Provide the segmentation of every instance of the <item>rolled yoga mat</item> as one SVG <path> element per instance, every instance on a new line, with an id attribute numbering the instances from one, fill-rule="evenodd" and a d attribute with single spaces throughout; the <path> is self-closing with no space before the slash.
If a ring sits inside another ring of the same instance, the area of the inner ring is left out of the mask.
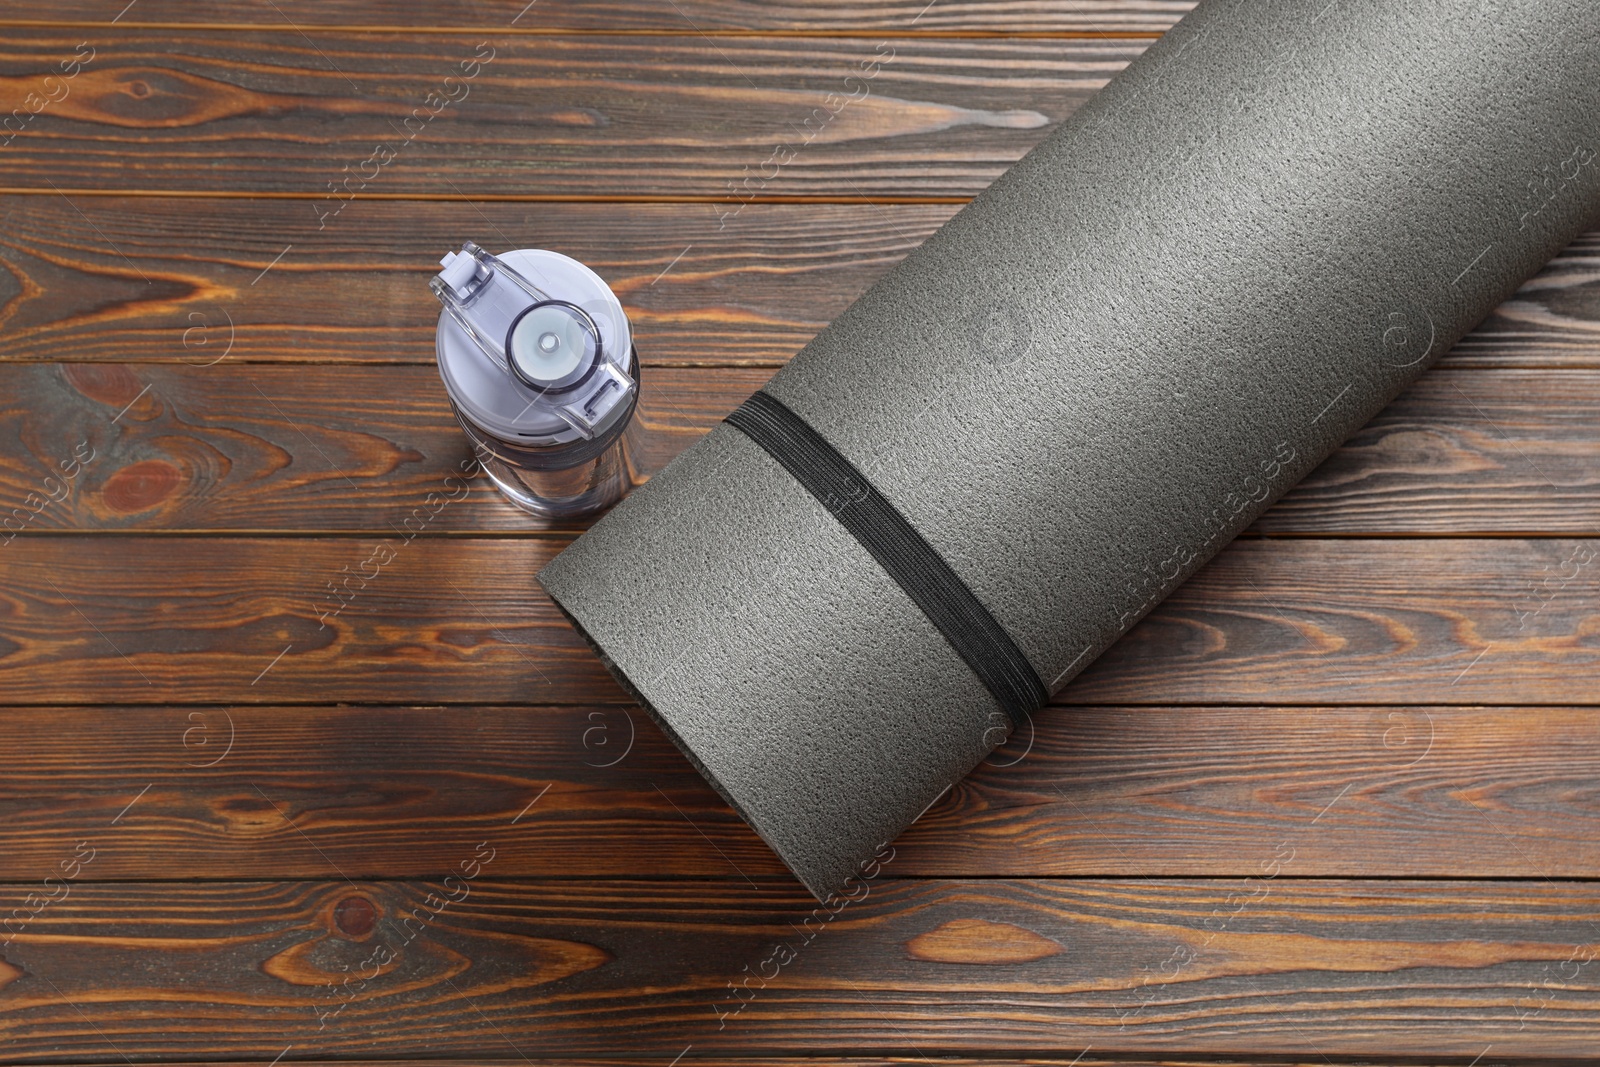
<path id="1" fill-rule="evenodd" d="M 1600 3 L 1584 0 L 1207 0 L 819 334 L 753 398 L 547 565 L 539 580 L 686 755 L 819 899 L 841 891 L 872 857 L 1068 681 L 1600 215 Z"/>

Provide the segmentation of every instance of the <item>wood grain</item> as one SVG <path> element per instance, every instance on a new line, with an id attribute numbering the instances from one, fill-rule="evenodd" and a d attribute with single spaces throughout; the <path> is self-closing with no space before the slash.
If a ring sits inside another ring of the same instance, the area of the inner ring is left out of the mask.
<path id="1" fill-rule="evenodd" d="M 424 9 L 403 0 L 282 0 L 269 4 L 254 0 L 142 0 L 117 21 L 122 26 L 178 25 L 203 28 L 214 23 L 277 30 L 289 23 L 302 26 L 370 26 L 535 33 L 626 30 L 706 34 L 773 33 L 856 35 L 878 32 L 966 34 L 1154 34 L 1165 30 L 1193 6 L 1193 0 L 1029 0 L 1002 4 L 917 0 L 865 3 L 825 0 L 809 3 L 767 3 L 756 0 L 676 0 L 669 6 L 642 0 L 586 0 L 581 4 L 527 4 L 527 0 L 443 0 Z M 31 12 L 32 19 L 90 24 L 107 22 L 116 11 L 92 0 L 69 0 L 52 4 L 48 12 Z M 26 25 L 28 20 L 3 20 Z"/>
<path id="2" fill-rule="evenodd" d="M 399 531 L 391 537 L 319 539 L 67 535 L 17 538 L 0 550 L 0 687 L 12 705 L 78 703 L 627 703 L 627 699 L 533 581 L 536 570 L 566 543 L 565 538 L 483 539 L 412 538 Z M 1600 542 L 1576 540 L 1264 540 L 1234 542 L 1062 692 L 1061 702 L 1112 704 L 1592 704 L 1600 654 L 1600 628 L 1593 591 L 1600 571 Z"/>
<path id="3" fill-rule="evenodd" d="M 404 533 L 421 536 L 494 530 L 523 533 L 555 528 L 575 531 L 577 523 L 538 520 L 509 505 L 472 461 L 472 448 L 453 415 L 435 367 L 271 367 L 227 362 L 211 367 L 130 366 L 114 364 L 0 365 L 0 433 L 21 445 L 0 459 L 0 525 L 10 516 L 12 530 L 142 530 Z M 767 370 L 645 368 L 639 419 L 646 432 L 646 464 L 658 470 L 769 378 Z M 64 477 L 76 454 L 90 458 L 74 477 Z"/>
<path id="4" fill-rule="evenodd" d="M 1491 1042 L 1500 1058 L 1589 1055 L 1600 999 L 1593 883 L 1349 882 L 1261 876 L 1247 880 L 916 881 L 893 878 L 894 861 L 828 910 L 781 881 L 499 881 L 496 855 L 472 877 L 437 883 L 310 882 L 71 885 L 70 896 L 29 920 L 4 951 L 0 1022 L 4 1061 L 217 1056 L 266 1063 L 288 1047 L 326 1056 L 654 1056 L 663 1065 L 682 1053 L 806 1052 L 820 1045 L 865 1054 L 918 1054 L 920 1048 L 1069 1058 L 1090 1046 L 1102 1055 L 1169 1053 L 1307 1057 L 1335 1043 L 1343 1057 L 1476 1056 Z"/>
<path id="5" fill-rule="evenodd" d="M 1591 233 L 1580 238 L 1456 346 L 1448 357 L 1462 364 L 1544 366 L 1591 365 L 1600 353 L 1600 260 L 1600 233 Z"/>
<path id="6" fill-rule="evenodd" d="M 229 361 L 212 366 L 135 366 L 107 364 L 0 365 L 0 435 L 19 444 L 0 458 L 0 519 L 5 533 L 74 530 L 345 532 L 384 535 L 426 516 L 421 535 L 579 528 L 574 524 L 537 521 L 509 506 L 481 476 L 446 509 L 435 506 L 471 455 L 433 368 L 422 366 L 263 366 Z M 1426 375 L 1266 514 L 1249 534 L 1594 533 L 1600 526 L 1600 372 L 1463 370 L 1452 364 Z M 646 368 L 642 416 L 651 468 L 659 469 L 768 379 L 767 369 Z"/>
<path id="7" fill-rule="evenodd" d="M 831 920 L 599 667 L 532 580 L 573 531 L 531 524 L 479 482 L 458 497 L 446 479 L 467 455 L 432 369 L 432 265 L 461 241 L 559 248 L 595 266 L 620 293 L 639 334 L 655 463 L 678 453 L 1149 43 L 1191 0 L 582 3 L 256 0 L 72 1 L 0 16 L 0 114 L 7 114 L 83 43 L 95 56 L 0 154 L 0 516 L 24 510 L 24 533 L 0 529 L 0 1063 L 313 1063 L 800 1067 L 901 1063 L 1098 1065 L 1592 1062 L 1600 1009 L 1595 727 L 1600 716 L 1600 502 L 1600 233 L 1583 237 L 901 837 L 885 873 Z M 794 962 L 735 991 L 782 943 L 799 947 Z M 827 96 L 869 88 L 808 138 Z M 895 50 L 866 82 L 845 82 L 881 45 Z M 471 90 L 424 123 L 428 93 Z M 778 145 L 799 146 L 792 163 L 766 173 Z M 363 178 L 380 144 L 395 157 Z"/>
<path id="8" fill-rule="evenodd" d="M 0 882 L 35 882 L 51 872 L 76 840 L 94 838 L 100 851 L 80 881 L 234 878 L 442 878 L 476 841 L 514 823 L 516 834 L 497 838 L 499 877 L 783 879 L 782 864 L 637 707 L 233 707 L 12 708 L 6 714 L 8 773 L 0 782 Z M 1590 878 L 1600 866 L 1600 817 L 1591 800 L 1600 760 L 1592 742 L 1600 717 L 1598 708 L 1088 707 L 1049 709 L 927 811 L 895 844 L 899 877 L 1160 876 L 1253 877 L 1276 861 L 1292 877 L 1402 877 Z"/>
<path id="9" fill-rule="evenodd" d="M 1600 378 L 1587 371 L 1516 371 L 1472 370 L 1460 347 L 1439 366 L 1424 375 L 1286 495 L 1251 528 L 1255 534 L 1355 533 L 1365 534 L 1560 531 L 1590 535 L 1600 529 L 1600 433 Z"/>
<path id="10" fill-rule="evenodd" d="M 301 32 L 285 28 L 251 33 L 139 31 L 113 27 L 93 31 L 77 77 L 47 86 L 43 80 L 78 53 L 88 31 L 10 30 L 0 42 L 0 101 L 26 102 L 29 92 L 56 97 L 5 144 L 5 186 L 15 189 L 274 192 L 303 196 L 302 224 L 280 236 L 286 244 L 348 226 L 336 210 L 357 195 L 712 198 L 736 205 L 752 198 L 972 197 L 1145 48 L 1149 41 L 874 38 L 548 36 Z"/>
<path id="11" fill-rule="evenodd" d="M 298 201 L 119 197 L 1 197 L 0 271 L 0 360 L 158 362 L 203 367 L 224 356 L 231 362 L 329 362 L 432 363 L 438 306 L 426 287 L 440 256 L 470 237 L 492 248 L 551 247 L 591 265 L 614 288 L 628 311 L 644 363 L 778 366 L 958 209 L 950 205 L 750 205 L 721 220 L 725 205 L 541 204 L 355 201 L 328 230 L 291 245 L 286 235 L 315 222 L 311 205 Z"/>
<path id="12" fill-rule="evenodd" d="M 440 256 L 468 237 L 495 248 L 555 247 L 593 266 L 617 291 L 635 327 L 640 355 L 647 365 L 779 366 L 958 209 L 957 205 L 746 205 L 687 204 L 546 204 L 354 201 L 327 230 L 317 232 L 311 203 L 285 200 L 56 196 L 0 196 L 0 361 L 157 362 L 203 367 L 224 356 L 231 362 L 356 362 L 432 364 L 437 306 L 425 286 Z M 1576 242 L 1446 357 L 1445 366 L 1600 368 L 1600 232 Z"/>

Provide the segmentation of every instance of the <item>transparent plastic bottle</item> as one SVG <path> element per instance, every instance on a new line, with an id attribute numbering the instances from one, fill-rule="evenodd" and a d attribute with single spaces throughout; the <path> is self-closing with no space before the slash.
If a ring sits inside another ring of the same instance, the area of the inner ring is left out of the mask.
<path id="1" fill-rule="evenodd" d="M 639 397 L 639 369 L 628 320 L 613 292 L 597 274 L 576 260 L 548 250 L 522 249 L 496 256 L 467 241 L 459 252 L 447 254 L 429 286 L 444 306 L 435 335 L 439 370 L 454 411 L 487 473 L 507 498 L 528 512 L 545 517 L 574 517 L 606 508 L 645 479 L 643 429 L 634 417 Z"/>

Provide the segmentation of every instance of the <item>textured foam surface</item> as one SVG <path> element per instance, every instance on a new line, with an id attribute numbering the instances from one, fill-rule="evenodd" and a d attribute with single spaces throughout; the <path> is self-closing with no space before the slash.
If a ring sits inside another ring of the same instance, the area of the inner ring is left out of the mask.
<path id="1" fill-rule="evenodd" d="M 1003 625 L 1054 692 L 1313 467 L 1572 238 L 1600 220 L 1600 4 L 1587 0 L 1208 0 L 828 326 L 765 387 L 829 439 L 912 522 Z M 925 617 L 830 514 L 757 445 L 720 425 L 544 568 L 539 579 L 679 745 L 815 895 L 824 897 L 1005 738 L 1007 717 Z"/>

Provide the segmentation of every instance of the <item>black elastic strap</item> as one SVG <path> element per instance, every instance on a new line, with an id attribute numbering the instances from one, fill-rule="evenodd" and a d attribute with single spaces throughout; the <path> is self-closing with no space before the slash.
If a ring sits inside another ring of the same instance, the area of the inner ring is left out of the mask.
<path id="1" fill-rule="evenodd" d="M 910 523 L 843 455 L 789 408 L 769 394 L 757 391 L 725 420 L 770 454 L 846 528 L 913 600 L 979 678 L 1016 725 L 1041 706 L 1048 694 L 1039 676 L 1017 645 L 965 584 Z"/>

